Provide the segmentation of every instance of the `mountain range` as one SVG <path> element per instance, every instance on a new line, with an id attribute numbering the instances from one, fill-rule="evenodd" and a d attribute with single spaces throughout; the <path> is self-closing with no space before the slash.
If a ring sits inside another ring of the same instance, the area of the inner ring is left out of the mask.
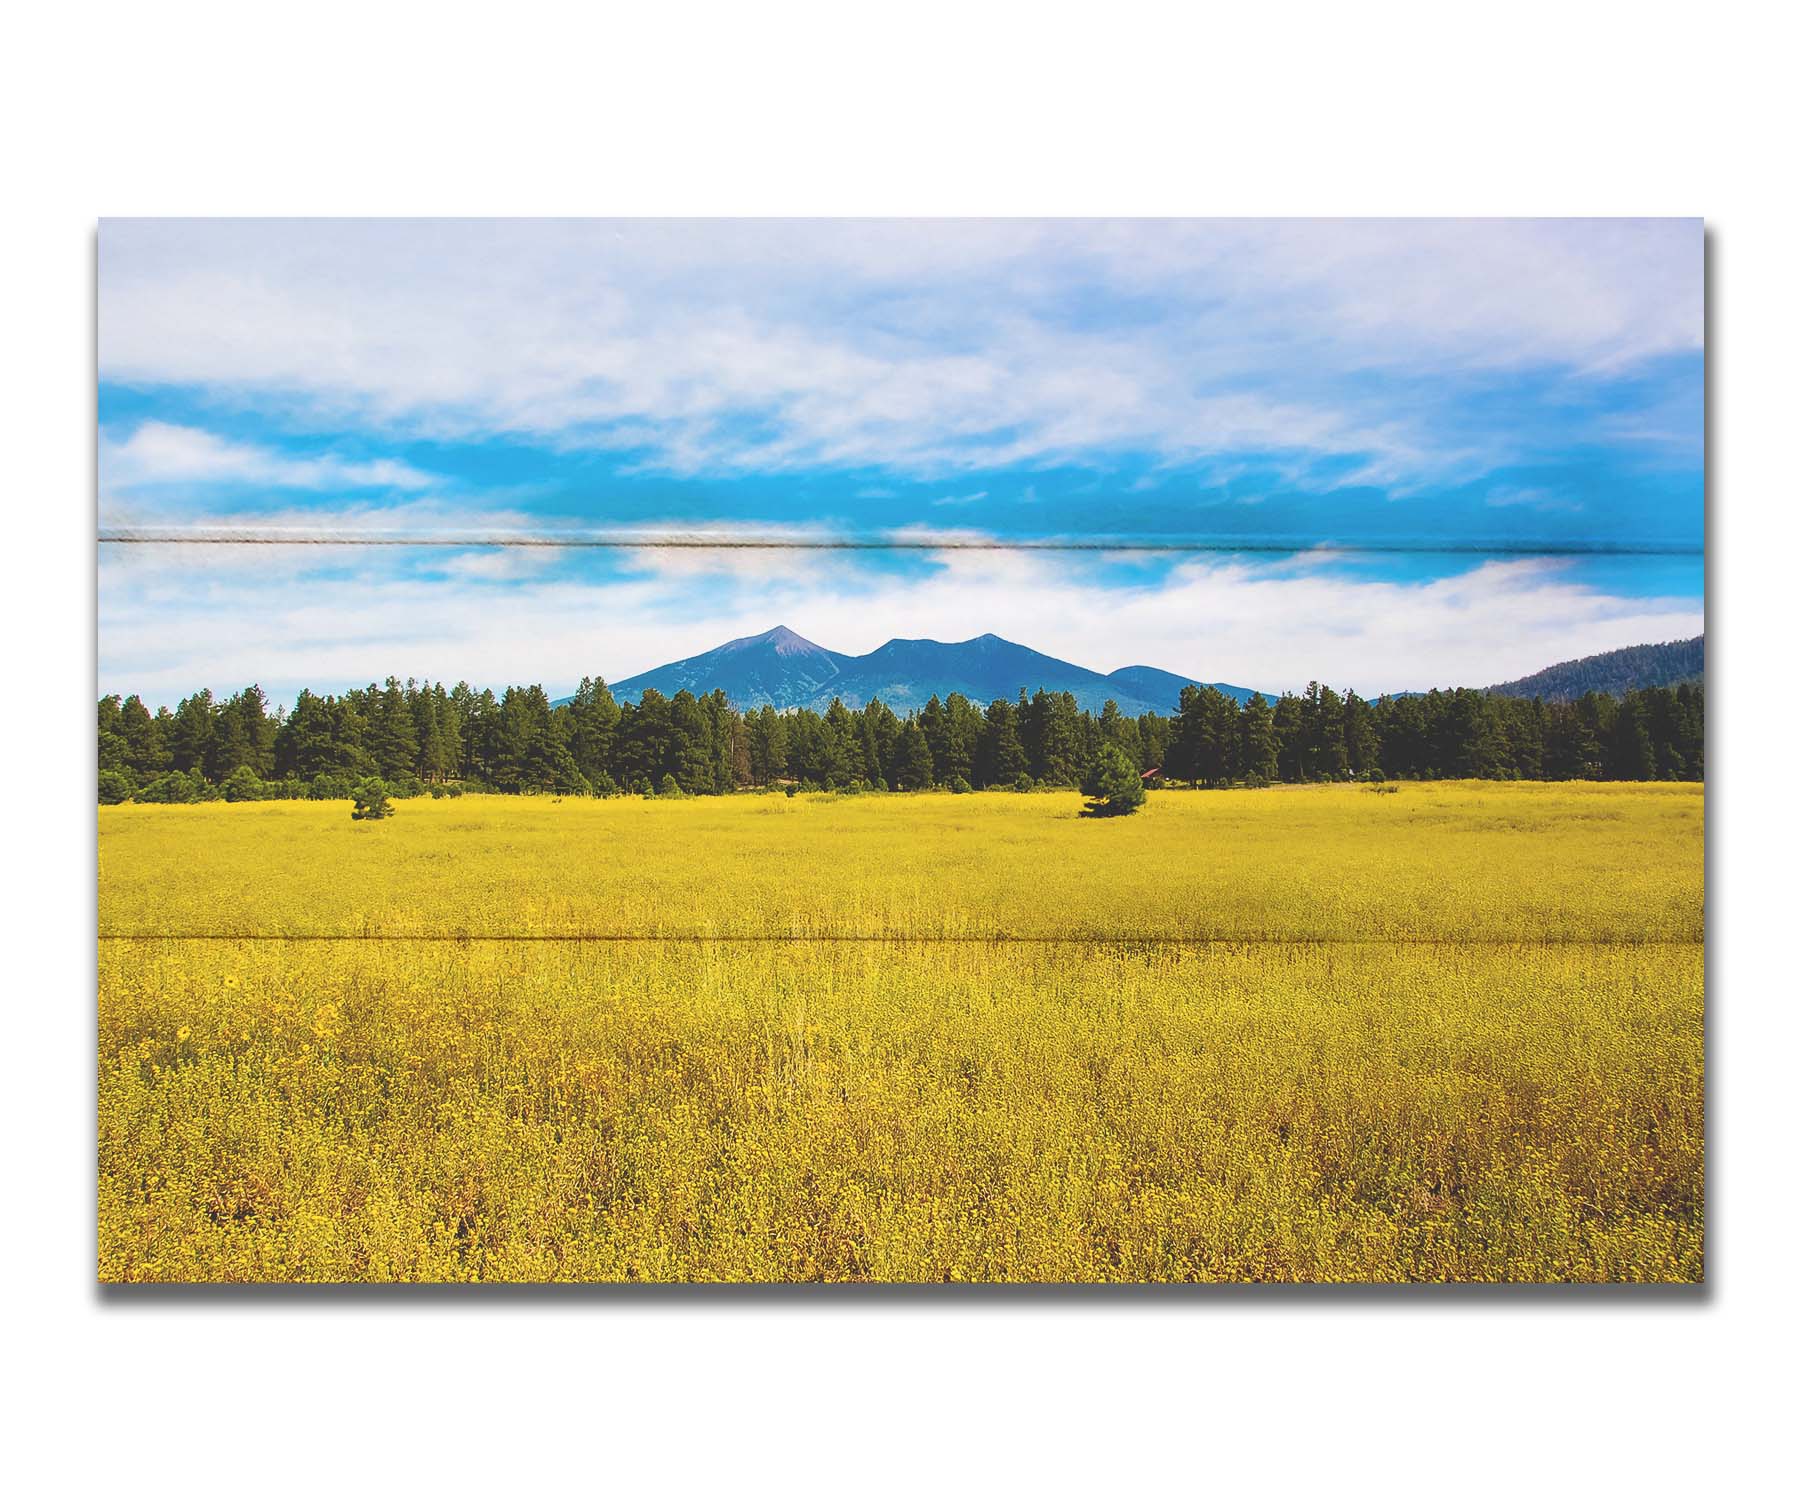
<path id="1" fill-rule="evenodd" d="M 720 689 L 737 709 L 805 707 L 821 711 L 836 697 L 855 707 L 877 697 L 901 714 L 923 707 L 931 697 L 960 693 L 978 705 L 1039 690 L 1071 692 L 1082 709 L 1098 712 L 1109 698 L 1127 715 L 1175 712 L 1184 685 L 1207 686 L 1202 680 L 1147 666 L 1128 666 L 1106 675 L 988 634 L 960 642 L 896 638 L 861 657 L 832 652 L 781 626 L 761 634 L 737 639 L 702 654 L 664 665 L 610 685 L 616 699 L 635 702 L 647 688 L 671 696 L 684 689 L 699 695 Z M 1217 690 L 1243 703 L 1255 690 L 1215 682 Z"/>
<path id="2" fill-rule="evenodd" d="M 837 697 L 853 708 L 877 697 L 902 714 L 922 708 L 931 697 L 960 693 L 979 706 L 1039 690 L 1071 692 L 1082 709 L 1098 713 L 1110 698 L 1127 715 L 1175 713 L 1185 685 L 1208 686 L 1203 680 L 1140 664 L 1104 674 L 1039 652 L 989 633 L 961 642 L 895 638 L 862 657 L 830 651 L 782 625 L 610 684 L 618 701 L 635 702 L 647 688 L 671 697 L 684 689 L 700 696 L 720 689 L 737 709 L 806 707 L 821 712 Z M 1632 689 L 1701 681 L 1704 673 L 1704 637 L 1691 640 L 1635 646 L 1556 664 L 1531 675 L 1486 689 L 1495 695 L 1570 702 L 1589 691 L 1618 695 Z M 1221 682 L 1209 684 L 1241 704 L 1256 690 Z"/>
<path id="3" fill-rule="evenodd" d="M 1618 696 L 1630 690 L 1657 687 L 1672 687 L 1704 680 L 1704 636 L 1685 640 L 1628 647 L 1556 664 L 1528 676 L 1490 687 L 1487 691 L 1500 696 L 1525 698 L 1538 697 L 1551 702 L 1572 702 L 1590 691 Z"/>

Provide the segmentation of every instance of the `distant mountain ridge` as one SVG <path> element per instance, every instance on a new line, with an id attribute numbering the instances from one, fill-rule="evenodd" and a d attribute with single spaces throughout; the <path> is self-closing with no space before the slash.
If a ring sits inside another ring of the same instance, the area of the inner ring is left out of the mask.
<path id="1" fill-rule="evenodd" d="M 698 696 L 720 689 L 740 711 L 762 707 L 826 709 L 834 697 L 856 707 L 876 696 L 902 714 L 923 707 L 931 697 L 960 693 L 979 705 L 1040 690 L 1072 693 L 1081 708 L 1097 713 L 1110 698 L 1124 714 L 1174 713 L 1182 686 L 1206 682 L 1146 666 L 1131 666 L 1107 675 L 1036 651 L 989 633 L 961 642 L 895 638 L 862 657 L 846 655 L 823 648 L 782 625 L 764 633 L 730 641 L 710 651 L 663 665 L 610 685 L 619 701 L 636 701 L 647 688 L 671 697 L 684 688 Z M 1252 696 L 1253 690 L 1222 683 L 1209 684 L 1240 703 Z"/>
<path id="2" fill-rule="evenodd" d="M 1555 664 L 1529 676 L 1488 687 L 1487 692 L 1501 696 L 1526 698 L 1537 697 L 1553 702 L 1572 702 L 1590 691 L 1617 696 L 1632 690 L 1704 681 L 1704 635 L 1685 640 L 1633 646 Z"/>

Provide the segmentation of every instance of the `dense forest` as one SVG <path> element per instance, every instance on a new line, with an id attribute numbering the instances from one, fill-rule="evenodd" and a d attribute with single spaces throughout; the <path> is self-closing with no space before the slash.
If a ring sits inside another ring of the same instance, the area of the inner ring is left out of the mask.
<path id="1" fill-rule="evenodd" d="M 1633 646 L 1560 663 L 1523 678 L 1489 687 L 1489 693 L 1518 698 L 1542 698 L 1550 702 L 1574 702 L 1589 692 L 1617 695 L 1653 686 L 1675 686 L 1702 681 L 1704 673 L 1704 636 L 1686 640 Z"/>
<path id="2" fill-rule="evenodd" d="M 1071 694 L 1040 691 L 979 707 L 957 693 L 902 718 L 877 699 L 858 709 L 834 700 L 826 711 L 735 710 L 722 695 L 644 693 L 638 704 L 617 704 L 603 680 L 586 679 L 573 699 L 554 706 L 542 686 L 510 687 L 502 693 L 393 679 L 332 697 L 302 691 L 290 710 L 273 709 L 254 685 L 221 701 L 205 690 L 152 714 L 137 696 L 99 700 L 99 797 L 105 803 L 350 797 L 358 781 L 377 776 L 399 796 L 469 792 L 693 795 L 760 787 L 871 790 L 1073 787 L 1104 746 L 1114 744 L 1159 781 L 1206 787 L 1312 781 L 1423 778 L 1703 780 L 1703 696 L 1697 687 L 1661 688 L 1555 703 L 1464 689 L 1373 700 L 1312 683 L 1304 694 L 1238 703 L 1212 688 L 1185 688 L 1177 714 L 1124 716 L 1109 701 L 1098 715 L 1080 710 Z"/>

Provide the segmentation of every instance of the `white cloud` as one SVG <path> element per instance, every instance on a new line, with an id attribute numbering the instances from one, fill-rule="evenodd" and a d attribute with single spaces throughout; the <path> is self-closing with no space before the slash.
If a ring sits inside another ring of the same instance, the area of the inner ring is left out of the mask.
<path id="1" fill-rule="evenodd" d="M 1525 508 L 1550 512 L 1574 512 L 1583 508 L 1579 500 L 1537 486 L 1498 486 L 1488 490 L 1484 500 L 1489 506 L 1501 508 Z"/>
<path id="2" fill-rule="evenodd" d="M 452 579 L 494 582 L 511 582 L 539 575 L 556 562 L 558 555 L 553 549 L 494 547 L 483 550 L 454 553 L 436 563 L 437 571 Z"/>
<path id="3" fill-rule="evenodd" d="M 1380 483 L 1462 471 L 1511 456 L 1497 433 L 1476 453 L 1420 411 L 1369 392 L 1372 374 L 1432 383 L 1458 373 L 1538 365 L 1595 375 L 1700 346 L 1702 319 L 1698 221 L 1338 221 L 1334 222 L 432 222 L 108 221 L 101 233 L 100 369 L 109 380 L 195 384 L 298 405 L 325 418 L 456 436 L 508 431 L 580 447 L 641 448 L 649 465 L 679 472 L 781 470 L 807 465 L 890 466 L 938 474 L 1013 462 L 1075 460 L 1126 447 L 1180 459 L 1243 452 L 1367 459 L 1357 478 Z"/>
<path id="4" fill-rule="evenodd" d="M 98 457 L 101 489 L 116 492 L 146 485 L 232 483 L 307 490 L 344 489 L 418 490 L 434 484 L 433 477 L 396 460 L 349 461 L 330 456 L 298 458 L 257 445 L 231 441 L 204 430 L 148 420 L 121 441 L 102 436 Z"/>
<path id="5" fill-rule="evenodd" d="M 301 685 L 325 688 L 408 674 L 491 685 L 538 680 L 561 692 L 591 672 L 615 680 L 782 622 L 831 649 L 862 654 L 894 635 L 960 640 L 988 631 L 1103 671 L 1138 662 L 1278 692 L 1316 678 L 1363 692 L 1491 683 L 1615 646 L 1690 636 L 1704 628 L 1698 600 L 1626 597 L 1585 586 L 1570 564 L 1540 560 L 1485 563 L 1451 577 L 1411 583 L 1349 577 L 1327 554 L 1272 563 L 1196 556 L 1148 581 L 1122 581 L 1117 556 L 996 550 L 931 552 L 904 569 L 857 551 L 640 550 L 604 581 L 592 581 L 561 552 L 483 563 L 479 553 L 432 554 L 293 547 L 196 549 L 103 548 L 100 599 L 101 688 L 169 702 L 203 684 L 226 690 L 254 680 L 286 702 Z"/>

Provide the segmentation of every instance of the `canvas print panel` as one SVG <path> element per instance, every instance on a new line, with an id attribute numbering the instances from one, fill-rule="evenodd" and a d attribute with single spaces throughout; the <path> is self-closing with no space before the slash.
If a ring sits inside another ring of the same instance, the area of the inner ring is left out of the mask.
<path id="1" fill-rule="evenodd" d="M 1688 1282 L 1704 1279 L 1703 240 L 1697 221 L 131 221 L 100 230 L 99 1273 L 103 1281 Z"/>

